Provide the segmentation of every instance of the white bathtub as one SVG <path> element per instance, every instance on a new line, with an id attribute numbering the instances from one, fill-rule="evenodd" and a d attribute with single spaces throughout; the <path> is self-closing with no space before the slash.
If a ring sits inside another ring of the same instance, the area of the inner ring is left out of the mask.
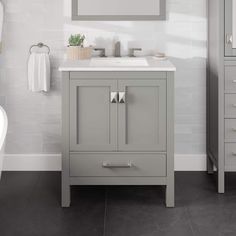
<path id="1" fill-rule="evenodd" d="M 8 122 L 6 113 L 2 107 L 0 105 L 0 178 L 1 180 L 1 175 L 3 164 L 4 149 L 6 133 L 7 133 Z"/>

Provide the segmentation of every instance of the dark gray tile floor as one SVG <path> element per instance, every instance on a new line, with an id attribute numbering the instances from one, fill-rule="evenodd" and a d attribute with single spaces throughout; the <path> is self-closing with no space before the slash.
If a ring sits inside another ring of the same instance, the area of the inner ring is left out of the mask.
<path id="1" fill-rule="evenodd" d="M 209 236 L 236 236 L 236 174 L 227 174 L 226 179 L 226 194 L 216 194 L 216 183 L 215 176 L 210 176 L 203 172 L 176 172 L 176 207 L 172 209 L 165 208 L 164 203 L 164 188 L 159 186 L 139 187 L 127 187 L 123 186 L 111 187 L 81 187 L 77 186 L 72 188 L 72 204 L 70 208 L 62 209 L 60 206 L 60 172 L 4 172 L 0 184 L 0 236 L 121 236 L 190 236 L 194 235 Z"/>

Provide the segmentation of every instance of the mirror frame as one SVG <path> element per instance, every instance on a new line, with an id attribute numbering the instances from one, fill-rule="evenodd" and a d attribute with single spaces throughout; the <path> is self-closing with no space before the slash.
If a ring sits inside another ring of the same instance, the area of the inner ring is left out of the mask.
<path id="1" fill-rule="evenodd" d="M 82 16 L 78 15 L 78 1 L 80 0 L 72 0 L 72 20 L 75 21 L 157 21 L 166 20 L 166 0 L 160 0 L 160 15 L 84 15 Z"/>

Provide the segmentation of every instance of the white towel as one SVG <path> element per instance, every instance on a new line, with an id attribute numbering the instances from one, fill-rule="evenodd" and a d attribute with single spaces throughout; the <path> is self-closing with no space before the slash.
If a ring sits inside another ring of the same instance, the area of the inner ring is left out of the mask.
<path id="1" fill-rule="evenodd" d="M 33 92 L 37 92 L 42 91 L 48 92 L 50 89 L 50 62 L 48 53 L 40 53 L 32 52 L 30 55 L 28 63 L 28 85 L 29 89 Z"/>
<path id="2" fill-rule="evenodd" d="M 1 1 L 0 3 L 0 52 L 1 52 L 2 38 L 3 23 L 4 11 L 3 5 Z"/>

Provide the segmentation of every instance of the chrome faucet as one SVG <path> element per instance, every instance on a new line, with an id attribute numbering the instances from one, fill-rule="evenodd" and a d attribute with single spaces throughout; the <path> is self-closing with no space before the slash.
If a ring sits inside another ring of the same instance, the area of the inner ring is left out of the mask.
<path id="1" fill-rule="evenodd" d="M 94 48 L 94 51 L 100 51 L 101 52 L 100 57 L 106 57 L 105 52 L 105 48 Z"/>
<path id="2" fill-rule="evenodd" d="M 134 54 L 135 51 L 142 51 L 142 49 L 140 48 L 130 48 L 129 56 L 132 57 L 136 57 Z"/>
<path id="3" fill-rule="evenodd" d="M 119 41 L 115 43 L 115 47 L 114 56 L 117 57 L 121 57 L 121 46 L 120 41 Z"/>

